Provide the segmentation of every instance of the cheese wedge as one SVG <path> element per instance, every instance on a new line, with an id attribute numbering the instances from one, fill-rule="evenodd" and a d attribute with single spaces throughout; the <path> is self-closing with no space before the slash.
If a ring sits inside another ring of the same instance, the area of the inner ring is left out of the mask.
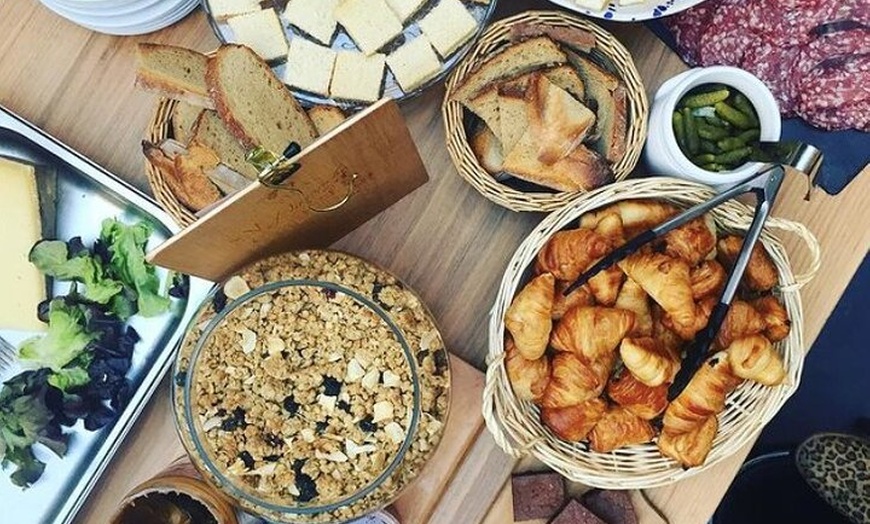
<path id="1" fill-rule="evenodd" d="M 4 213 L 4 220 L 7 225 L 3 249 L 0 249 L 0 291 L 0 329 L 9 329 L 25 331 L 44 331 L 47 326 L 37 319 L 37 305 L 45 298 L 46 286 L 45 276 L 28 261 L 28 255 L 31 248 L 41 237 L 42 228 L 35 170 L 32 166 L 0 158 L 0 202 L 0 208 Z"/>

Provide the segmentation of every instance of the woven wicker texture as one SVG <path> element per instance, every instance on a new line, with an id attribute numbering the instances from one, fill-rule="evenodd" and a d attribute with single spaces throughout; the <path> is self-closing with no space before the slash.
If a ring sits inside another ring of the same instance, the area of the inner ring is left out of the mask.
<path id="1" fill-rule="evenodd" d="M 613 166 L 615 180 L 625 179 L 638 163 L 646 136 L 649 107 L 644 87 L 630 54 L 623 45 L 610 34 L 592 22 L 560 12 L 550 11 L 529 11 L 496 22 L 487 29 L 466 57 L 462 60 L 448 79 L 442 110 L 446 131 L 447 149 L 460 175 L 485 197 L 498 204 L 514 211 L 556 211 L 577 196 L 578 192 L 525 192 L 516 190 L 495 180 L 481 165 L 470 147 L 464 123 L 465 109 L 460 103 L 451 99 L 452 93 L 468 74 L 480 64 L 509 45 L 509 35 L 511 26 L 528 23 L 577 28 L 591 32 L 596 37 L 596 48 L 592 53 L 594 58 L 610 66 L 610 70 L 622 79 L 627 91 L 628 122 L 625 156 Z"/>
<path id="2" fill-rule="evenodd" d="M 196 216 L 182 204 L 178 200 L 170 189 L 165 180 L 163 174 L 146 159 L 145 164 L 145 172 L 153 194 L 162 207 L 175 221 L 180 227 L 184 228 L 196 220 Z M 171 135 L 171 120 L 176 101 L 161 97 L 157 104 L 146 132 L 146 139 L 152 143 L 158 144 Z"/>
<path id="3" fill-rule="evenodd" d="M 517 290 L 528 278 L 528 270 L 538 252 L 552 234 L 564 228 L 577 226 L 575 220 L 586 212 L 625 199 L 661 199 L 684 208 L 707 200 L 715 194 L 706 186 L 671 178 L 650 178 L 616 183 L 577 197 L 561 210 L 548 216 L 536 227 L 519 247 L 509 263 L 490 316 L 488 366 L 484 396 L 483 413 L 488 428 L 501 448 L 513 456 L 531 454 L 572 480 L 596 487 L 616 489 L 640 489 L 670 484 L 710 468 L 746 445 L 778 411 L 798 387 L 804 359 L 803 316 L 799 289 L 813 278 L 819 267 L 820 247 L 814 235 L 802 224 L 770 217 L 760 238 L 778 269 L 780 285 L 774 290 L 787 309 L 792 325 L 788 338 L 775 345 L 784 358 L 788 375 L 782 386 L 770 387 L 747 381 L 728 397 L 725 411 L 719 414 L 719 431 L 705 465 L 684 471 L 675 461 L 662 456 L 654 443 L 624 448 L 610 453 L 590 452 L 584 443 L 574 444 L 559 439 L 540 423 L 538 408 L 531 403 L 519 401 L 514 394 L 506 374 L 503 349 L 504 316 Z M 747 231 L 753 215 L 752 209 L 736 201 L 730 201 L 711 211 L 720 231 L 740 233 Z M 774 230 L 791 233 L 799 237 L 808 247 L 811 262 L 805 274 L 794 275 L 783 243 L 773 234 Z"/>

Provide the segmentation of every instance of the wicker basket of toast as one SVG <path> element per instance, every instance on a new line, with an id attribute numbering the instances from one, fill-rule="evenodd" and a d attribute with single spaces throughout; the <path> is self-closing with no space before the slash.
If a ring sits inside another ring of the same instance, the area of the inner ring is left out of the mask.
<path id="1" fill-rule="evenodd" d="M 531 11 L 498 21 L 490 26 L 449 78 L 442 107 L 448 150 L 460 175 L 488 199 L 514 211 L 555 211 L 581 193 L 627 177 L 638 162 L 646 136 L 648 103 L 643 85 L 628 50 L 610 34 L 589 21 L 560 12 Z"/>
<path id="2" fill-rule="evenodd" d="M 800 288 L 813 278 L 819 267 L 820 248 L 814 235 L 798 222 L 769 218 L 731 309 L 708 358 L 680 395 L 668 403 L 667 390 L 680 364 L 680 354 L 707 322 L 754 213 L 745 205 L 733 200 L 668 234 L 662 241 L 636 252 L 564 298 L 562 291 L 581 269 L 627 239 L 683 209 L 709 199 L 715 193 L 706 186 L 670 178 L 618 182 L 576 198 L 543 220 L 517 249 L 502 280 L 490 317 L 488 364 L 483 410 L 486 424 L 499 446 L 513 456 L 531 454 L 572 480 L 600 488 L 633 489 L 665 485 L 704 471 L 747 445 L 798 388 L 805 353 Z M 809 269 L 796 276 L 778 232 L 793 233 L 809 247 Z M 689 308 L 688 318 L 679 310 Z"/>

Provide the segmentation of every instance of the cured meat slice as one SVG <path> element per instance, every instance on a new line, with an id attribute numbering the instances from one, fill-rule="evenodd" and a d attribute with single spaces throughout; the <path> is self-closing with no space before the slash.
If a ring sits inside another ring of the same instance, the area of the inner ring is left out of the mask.
<path id="1" fill-rule="evenodd" d="M 870 28 L 859 28 L 851 30 L 839 31 L 825 34 L 817 38 L 802 48 L 800 58 L 797 65 L 797 73 L 801 76 L 806 76 L 811 70 L 824 61 L 843 56 L 853 55 L 870 54 Z"/>
<path id="2" fill-rule="evenodd" d="M 700 41 L 699 50 L 699 59 L 701 64 L 705 66 L 714 65 L 728 65 L 739 66 L 746 50 L 751 46 L 756 44 L 757 36 L 752 28 L 754 21 L 752 2 L 745 2 L 738 0 L 725 0 L 719 5 L 711 18 L 707 28 Z"/>
<path id="3" fill-rule="evenodd" d="M 870 55 L 853 55 L 826 60 L 810 71 L 802 80 L 800 86 L 800 99 L 797 108 L 797 113 L 809 122 L 825 129 L 844 129 L 850 127 L 866 129 L 870 114 L 862 111 L 870 100 Z"/>
<path id="4" fill-rule="evenodd" d="M 801 49 L 796 46 L 779 46 L 766 41 L 761 41 L 747 50 L 742 62 L 742 67 L 762 80 L 771 90 L 779 105 L 781 114 L 785 117 L 794 115 L 798 84 L 792 80 L 796 77 L 794 69 L 800 57 Z"/>
<path id="5" fill-rule="evenodd" d="M 759 24 L 758 28 L 766 41 L 778 45 L 792 46 L 808 43 L 814 38 L 813 30 L 819 25 L 836 19 L 838 3 L 827 0 L 758 0 L 748 2 L 756 6 L 755 12 L 759 14 Z"/>
<path id="6" fill-rule="evenodd" d="M 673 16 L 664 19 L 664 23 L 673 33 L 681 57 L 690 65 L 699 65 L 699 47 L 701 38 L 706 30 L 719 2 L 715 0 L 710 0 Z"/>

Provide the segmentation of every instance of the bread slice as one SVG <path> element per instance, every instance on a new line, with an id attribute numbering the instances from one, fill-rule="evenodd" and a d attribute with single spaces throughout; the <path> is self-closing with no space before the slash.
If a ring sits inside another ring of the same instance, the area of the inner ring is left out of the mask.
<path id="1" fill-rule="evenodd" d="M 469 74 L 453 93 L 452 98 L 464 104 L 488 86 L 503 79 L 515 77 L 521 74 L 535 69 L 567 62 L 567 58 L 557 44 L 550 39 L 542 36 L 530 39 L 508 47 L 499 53 L 491 57 L 474 71 Z"/>
<path id="2" fill-rule="evenodd" d="M 316 140 L 317 132 L 307 115 L 266 63 L 248 47 L 230 44 L 221 46 L 209 61 L 206 79 L 218 112 L 230 131 L 238 138 L 245 148 L 250 149 L 259 145 L 276 154 L 281 154 L 292 141 L 304 148 Z"/>
<path id="3" fill-rule="evenodd" d="M 347 118 L 344 112 L 339 108 L 335 106 L 325 105 L 316 105 L 307 110 L 307 114 L 314 124 L 319 135 L 324 135 L 342 123 Z"/>
<path id="4" fill-rule="evenodd" d="M 526 94 L 526 99 L 530 105 L 530 128 L 534 130 L 539 144 L 538 159 L 546 164 L 551 164 L 565 157 L 583 141 L 595 123 L 595 116 L 593 112 L 567 92 L 548 80 L 545 74 L 535 74 L 532 78 Z"/>
<path id="5" fill-rule="evenodd" d="M 388 5 L 403 23 L 413 17 L 426 2 L 428 0 L 387 0 Z"/>
<path id="6" fill-rule="evenodd" d="M 460 0 L 441 0 L 418 22 L 418 26 L 429 39 L 441 57 L 446 58 L 472 37 L 478 29 L 478 23 Z"/>
<path id="7" fill-rule="evenodd" d="M 321 43 L 328 46 L 336 32 L 337 22 L 333 13 L 340 0 L 289 0 L 284 11 L 285 18 L 294 26 Z"/>
<path id="8" fill-rule="evenodd" d="M 441 62 L 425 35 L 421 35 L 413 40 L 403 45 L 387 56 L 386 62 L 403 91 L 407 93 L 415 89 L 438 74 L 441 70 Z"/>
<path id="9" fill-rule="evenodd" d="M 334 13 L 336 18 L 356 44 L 358 48 L 367 55 L 372 55 L 397 36 L 403 31 L 402 23 L 388 6 L 384 0 L 342 0 L 335 9 Z"/>
<path id="10" fill-rule="evenodd" d="M 337 98 L 365 102 L 374 102 L 379 98 L 383 81 L 385 62 L 385 55 L 379 54 L 367 56 L 355 51 L 338 51 L 330 89 L 330 96 Z"/>
<path id="11" fill-rule="evenodd" d="M 167 45 L 148 43 L 140 43 L 137 47 L 137 67 L 135 85 L 144 90 L 169 98 L 212 109 L 214 105 L 209 95 L 205 79 L 208 59 L 205 55 L 189 49 Z"/>
<path id="12" fill-rule="evenodd" d="M 501 132 L 500 127 L 499 102 L 498 95 L 498 85 L 493 85 L 483 91 L 468 102 L 467 107 L 481 119 L 494 134 L 498 134 Z"/>
<path id="13" fill-rule="evenodd" d="M 287 62 L 284 75 L 284 82 L 289 85 L 303 90 L 322 95 L 328 95 L 330 83 L 336 58 L 336 52 L 331 49 L 312 42 L 302 37 L 297 37 L 292 39 L 287 57 Z"/>
<path id="14" fill-rule="evenodd" d="M 625 136 L 627 113 L 624 88 L 615 98 L 613 93 L 620 85 L 620 80 L 587 58 L 575 53 L 568 53 L 569 59 L 583 80 L 588 98 L 594 100 L 596 104 L 597 128 L 598 139 L 595 144 L 595 149 L 610 162 L 617 162 L 624 155 L 625 142 Z"/>
<path id="15" fill-rule="evenodd" d="M 511 26 L 509 34 L 511 41 L 518 42 L 531 38 L 541 36 L 547 36 L 556 41 L 570 46 L 588 53 L 596 46 L 596 39 L 594 34 L 583 29 L 572 27 L 527 22 Z"/>
<path id="16" fill-rule="evenodd" d="M 260 0 L 208 0 L 208 7 L 212 17 L 218 20 L 224 20 L 229 17 L 257 11 L 261 9 Z"/>
<path id="17" fill-rule="evenodd" d="M 483 168 L 492 175 L 502 172 L 504 157 L 501 144 L 490 128 L 486 126 L 482 126 L 472 137 L 470 145 L 472 150 Z"/>
<path id="18" fill-rule="evenodd" d="M 184 102 L 177 102 L 173 109 L 171 118 L 172 136 L 174 139 L 183 144 L 187 144 L 190 140 L 199 117 L 205 110 L 204 108 Z"/>
<path id="19" fill-rule="evenodd" d="M 252 49 L 263 59 L 269 61 L 285 57 L 288 51 L 288 46 L 283 27 L 274 9 L 266 9 L 229 18 L 227 22 L 234 35 L 234 42 L 246 45 Z"/>
<path id="20" fill-rule="evenodd" d="M 259 171 L 246 160 L 247 150 L 229 130 L 216 112 L 212 111 L 204 111 L 196 123 L 190 144 L 199 144 L 209 148 L 215 152 L 222 162 L 240 174 L 251 180 L 256 179 Z"/>
<path id="21" fill-rule="evenodd" d="M 502 145 L 503 151 L 507 154 L 514 148 L 530 125 L 529 116 L 531 105 L 526 97 L 527 81 L 507 83 L 500 85 L 498 91 L 499 131 L 497 135 Z"/>
<path id="22" fill-rule="evenodd" d="M 170 140 L 165 140 L 160 146 L 144 141 L 142 143 L 143 153 L 152 165 L 160 171 L 164 180 L 172 193 L 182 205 L 194 211 L 198 211 L 219 200 L 221 196 L 217 188 L 203 172 L 203 168 L 215 167 L 219 161 L 216 155 L 205 148 L 197 147 L 189 150 L 177 142 Z"/>
<path id="23" fill-rule="evenodd" d="M 560 191 L 570 191 L 591 190 L 612 181 L 612 174 L 608 165 L 602 157 L 582 145 L 578 146 L 566 156 L 551 164 L 542 163 L 538 157 L 540 143 L 533 132 L 527 131 L 513 149 L 506 155 L 503 165 L 504 170 L 522 179 Z"/>
<path id="24" fill-rule="evenodd" d="M 584 101 L 586 96 L 584 83 L 575 70 L 570 66 L 566 64 L 545 70 L 544 73 L 548 80 L 569 93 L 580 102 Z"/>

